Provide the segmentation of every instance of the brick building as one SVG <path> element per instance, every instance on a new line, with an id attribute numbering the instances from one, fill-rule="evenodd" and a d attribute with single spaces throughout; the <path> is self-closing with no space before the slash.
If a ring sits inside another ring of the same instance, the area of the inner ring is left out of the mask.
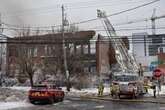
<path id="1" fill-rule="evenodd" d="M 110 69 L 111 64 L 112 64 L 116 63 L 115 54 L 114 50 L 109 40 L 105 40 L 105 36 L 98 35 L 98 38 L 95 44 L 96 44 L 95 51 L 97 52 L 91 52 L 91 45 L 90 41 L 95 35 L 95 31 L 78 31 L 80 32 L 70 33 L 65 33 L 65 40 L 66 50 L 68 63 L 69 67 L 73 63 L 72 59 L 74 56 L 74 60 L 81 62 L 76 65 L 83 64 L 81 68 L 85 73 L 93 73 L 91 74 L 98 73 L 108 73 Z M 7 47 L 7 74 L 12 77 L 19 73 L 19 65 L 18 67 L 19 53 L 20 51 L 26 49 L 28 50 L 26 54 L 32 56 L 33 60 L 37 64 L 43 63 L 43 61 L 46 61 L 51 64 L 55 66 L 56 62 L 61 65 L 63 65 L 63 60 L 62 62 L 63 57 L 62 42 L 62 34 L 60 33 L 58 34 L 50 34 L 34 36 L 29 36 L 12 38 L 8 38 L 7 41 L 8 42 Z M 129 43 L 127 37 L 123 37 L 122 39 L 125 43 L 127 48 L 129 48 Z M 72 55 L 72 58 L 68 56 Z M 80 70 L 74 70 L 78 72 Z"/>
<path id="2" fill-rule="evenodd" d="M 96 66 L 97 70 L 97 73 L 103 74 L 104 75 L 108 75 L 106 74 L 110 72 L 109 71 L 112 66 L 112 64 L 118 63 L 117 62 L 115 56 L 115 52 L 111 43 L 108 37 L 107 39 L 105 36 L 98 35 L 98 38 L 96 44 L 96 57 L 97 61 L 96 59 L 97 67 Z M 121 37 L 122 41 L 124 42 L 127 49 L 129 49 L 129 42 L 127 37 Z"/>
<path id="3" fill-rule="evenodd" d="M 58 62 L 62 65 L 63 65 L 63 61 L 61 59 L 63 58 L 62 41 L 62 34 L 60 33 L 56 34 L 49 34 L 34 36 L 26 36 L 22 37 L 8 38 L 7 41 L 7 53 L 6 57 L 7 61 L 7 74 L 10 76 L 15 76 L 15 74 L 19 73 L 18 61 L 20 56 L 19 55 L 21 50 L 27 50 L 27 53 L 25 54 L 32 56 L 34 62 L 39 63 L 41 63 L 46 60 L 48 62 L 52 64 L 56 63 L 54 62 Z M 79 58 L 75 60 L 77 60 L 77 61 L 81 60 L 82 61 L 84 65 L 83 70 L 86 72 L 93 72 L 96 68 L 96 59 L 95 54 L 92 54 L 91 52 L 90 39 L 92 39 L 95 34 L 95 31 L 81 31 L 77 32 L 71 32 L 65 33 L 65 38 L 64 36 L 66 49 L 67 59 L 69 60 L 68 56 L 73 55 L 73 57 Z"/>

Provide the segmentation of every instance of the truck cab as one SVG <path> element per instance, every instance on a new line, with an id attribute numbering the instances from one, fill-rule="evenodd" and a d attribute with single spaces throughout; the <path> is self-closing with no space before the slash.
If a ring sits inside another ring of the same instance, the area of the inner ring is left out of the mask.
<path id="1" fill-rule="evenodd" d="M 130 97 L 135 98 L 141 94 L 143 94 L 144 91 L 143 84 L 139 78 L 137 74 L 129 73 L 118 73 L 117 75 L 117 73 L 113 75 L 112 88 L 117 88 L 115 89 L 111 89 L 112 97 L 114 94 L 119 96 L 119 98 L 123 95 L 128 96 L 132 96 Z"/>

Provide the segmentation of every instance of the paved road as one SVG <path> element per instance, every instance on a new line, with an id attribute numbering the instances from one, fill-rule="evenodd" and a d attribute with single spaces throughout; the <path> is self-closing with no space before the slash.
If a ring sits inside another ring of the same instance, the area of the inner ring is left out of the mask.
<path id="1" fill-rule="evenodd" d="M 119 102 L 103 101 L 91 101 L 75 99 L 73 100 L 72 100 L 67 99 L 62 102 L 53 104 L 54 105 L 35 105 L 31 107 L 21 108 L 9 109 L 12 110 L 165 110 L 165 106 L 164 108 L 162 105 L 150 103 L 142 103 L 126 102 Z M 161 106 L 163 107 L 160 107 Z"/>

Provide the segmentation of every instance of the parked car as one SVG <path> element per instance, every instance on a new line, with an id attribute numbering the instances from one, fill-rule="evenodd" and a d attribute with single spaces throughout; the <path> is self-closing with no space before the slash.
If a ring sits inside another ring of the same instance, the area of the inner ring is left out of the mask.
<path id="1" fill-rule="evenodd" d="M 38 102 L 47 102 L 52 104 L 52 103 L 56 102 L 63 101 L 64 97 L 64 91 L 62 91 L 62 89 L 58 87 L 57 87 L 54 85 L 35 85 L 37 86 L 33 86 L 29 91 L 28 97 L 30 102 L 33 104 L 36 104 Z"/>
<path id="2" fill-rule="evenodd" d="M 118 95 L 120 99 L 122 95 L 128 96 L 132 96 L 130 97 L 135 98 L 141 94 L 143 94 L 145 90 L 144 89 L 142 80 L 141 82 L 138 76 L 138 74 L 124 73 L 120 73 L 118 74 L 114 74 L 113 77 L 111 93 L 112 97 L 114 95 Z"/>

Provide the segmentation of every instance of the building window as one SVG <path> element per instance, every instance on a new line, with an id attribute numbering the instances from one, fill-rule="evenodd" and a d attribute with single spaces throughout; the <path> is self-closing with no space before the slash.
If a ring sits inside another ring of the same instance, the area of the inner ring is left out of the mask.
<path id="1" fill-rule="evenodd" d="M 164 42 L 163 41 L 161 36 L 156 36 L 158 37 L 152 38 L 152 43 L 156 44 L 160 43 Z"/>
<path id="2" fill-rule="evenodd" d="M 37 55 L 37 50 L 38 52 L 37 48 L 34 48 L 34 57 L 38 56 Z"/>
<path id="3" fill-rule="evenodd" d="M 83 52 L 84 54 L 88 54 L 89 50 L 88 52 L 88 45 L 83 45 Z"/>
<path id="4" fill-rule="evenodd" d="M 84 72 L 89 72 L 89 67 L 84 67 Z"/>
<path id="5" fill-rule="evenodd" d="M 47 56 L 48 52 L 47 54 L 48 50 L 47 52 L 48 49 L 48 46 L 46 44 L 44 50 L 45 52 L 45 56 Z"/>
<path id="6" fill-rule="evenodd" d="M 74 44 L 73 43 L 69 43 L 70 54 L 71 53 L 75 52 L 74 51 Z"/>
<path id="7" fill-rule="evenodd" d="M 158 49 L 158 53 L 163 53 L 163 47 L 159 47 Z"/>
<path id="8" fill-rule="evenodd" d="M 76 45 L 76 50 L 77 54 L 81 54 L 81 45 Z"/>
<path id="9" fill-rule="evenodd" d="M 28 56 L 31 57 L 36 57 L 37 55 L 37 48 L 33 47 L 32 47 L 28 49 Z"/>
<path id="10" fill-rule="evenodd" d="M 96 72 L 96 67 L 92 66 L 91 68 L 91 72 L 94 73 Z"/>
<path id="11" fill-rule="evenodd" d="M 48 56 L 52 56 L 52 47 L 50 46 L 48 46 L 47 51 Z"/>

